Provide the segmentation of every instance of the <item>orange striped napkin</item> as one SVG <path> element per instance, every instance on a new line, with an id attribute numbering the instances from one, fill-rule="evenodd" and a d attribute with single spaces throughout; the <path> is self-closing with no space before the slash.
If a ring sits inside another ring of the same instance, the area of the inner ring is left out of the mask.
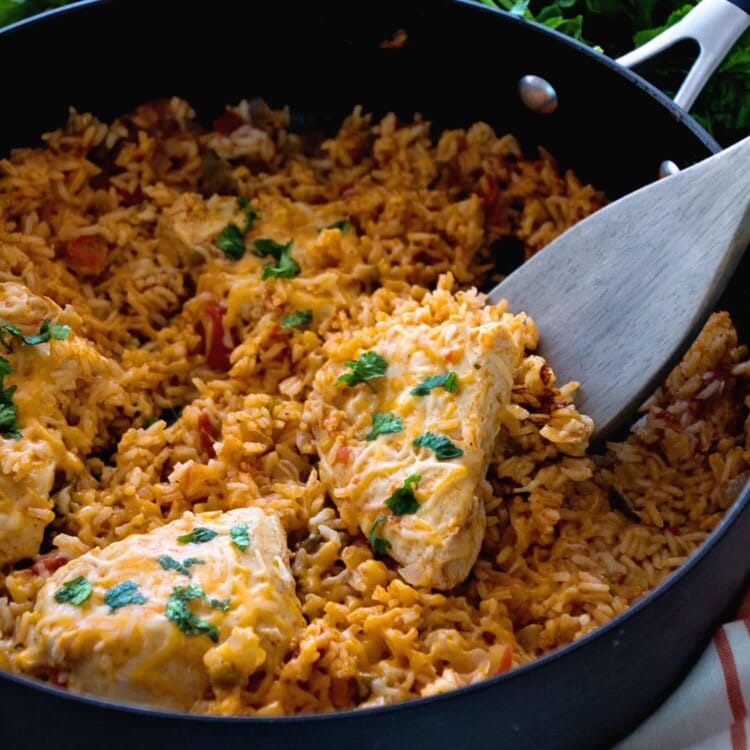
<path id="1" fill-rule="evenodd" d="M 624 740 L 617 744 L 613 750 L 750 750 L 750 719 L 747 714 L 750 703 L 750 592 L 748 590 L 734 621 L 725 624 L 717 630 L 711 642 L 685 680 L 658 710 Z"/>

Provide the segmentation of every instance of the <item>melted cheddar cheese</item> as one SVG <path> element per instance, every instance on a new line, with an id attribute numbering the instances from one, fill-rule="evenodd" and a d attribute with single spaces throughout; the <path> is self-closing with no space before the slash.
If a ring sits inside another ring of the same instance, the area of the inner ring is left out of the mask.
<path id="1" fill-rule="evenodd" d="M 26 335 L 37 333 L 44 320 L 66 325 L 72 329 L 64 340 L 52 340 L 29 346 L 9 336 L 10 351 L 2 352 L 13 370 L 5 379 L 5 387 L 15 388 L 12 398 L 16 411 L 21 438 L 0 438 L 0 566 L 35 556 L 39 551 L 45 528 L 54 518 L 50 496 L 57 471 L 69 478 L 82 471 L 83 459 L 98 443 L 102 427 L 102 416 L 111 414 L 126 403 L 127 397 L 123 388 L 116 382 L 122 375 L 119 365 L 98 353 L 92 344 L 74 331 L 81 325 L 80 319 L 70 308 L 62 309 L 47 297 L 33 293 L 23 285 L 7 282 L 0 284 L 0 322 L 17 327 Z M 95 403 L 97 408 L 86 408 L 89 403 Z"/>
<path id="2" fill-rule="evenodd" d="M 521 359 L 521 351 L 503 324 L 488 309 L 451 317 L 437 324 L 421 322 L 419 313 L 398 313 L 331 349 L 331 362 L 318 373 L 311 402 L 318 405 L 311 410 L 322 479 L 350 530 L 383 537 L 403 579 L 414 585 L 449 589 L 464 580 L 478 556 L 485 528 L 482 487 L 500 421 L 501 405 L 509 403 L 514 371 Z M 339 379 L 347 372 L 345 362 L 355 360 L 367 350 L 384 358 L 387 364 L 384 376 L 350 388 Z M 411 477 L 419 477 L 411 486 L 419 506 L 415 513 L 391 514 L 384 502 Z M 462 455 L 442 461 L 431 448 L 414 446 L 414 441 L 426 433 L 442 436 L 459 448 Z M 368 439 L 375 412 L 388 413 L 401 420 L 404 429 Z M 455 372 L 456 391 L 434 387 L 425 395 L 413 395 L 412 390 L 428 377 Z"/>
<path id="3" fill-rule="evenodd" d="M 278 520 L 253 507 L 226 512 L 186 513 L 182 518 L 157 529 L 82 555 L 54 573 L 40 590 L 34 609 L 23 617 L 19 630 L 17 666 L 29 673 L 57 670 L 69 689 L 127 702 L 145 703 L 166 708 L 187 710 L 203 699 L 209 689 L 217 697 L 240 690 L 258 670 L 274 675 L 304 624 L 288 564 L 289 556 L 285 535 Z M 187 609 L 204 624 L 201 631 L 168 615 L 171 601 L 192 584 L 201 592 L 185 602 Z M 91 584 L 91 593 L 80 605 L 60 600 L 60 591 L 81 576 Z M 114 608 L 107 603 L 107 592 L 129 580 L 139 601 Z M 185 542 L 185 536 L 198 529 L 209 530 L 207 541 Z M 246 531 L 248 545 L 233 542 L 232 529 L 239 527 Z M 183 571 L 162 563 L 159 558 L 183 564 Z"/>

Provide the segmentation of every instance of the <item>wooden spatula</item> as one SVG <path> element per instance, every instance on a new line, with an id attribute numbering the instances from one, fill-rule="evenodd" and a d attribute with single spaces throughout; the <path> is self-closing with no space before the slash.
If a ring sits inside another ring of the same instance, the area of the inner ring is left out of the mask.
<path id="1" fill-rule="evenodd" d="M 750 241 L 750 137 L 680 172 L 623 196 L 571 227 L 489 292 L 491 303 L 507 298 L 510 312 L 528 312 L 540 331 L 540 350 L 562 383 L 577 379 L 581 384 L 576 406 L 595 420 L 595 440 L 603 440 L 633 414 L 685 352 L 707 318 Z"/>

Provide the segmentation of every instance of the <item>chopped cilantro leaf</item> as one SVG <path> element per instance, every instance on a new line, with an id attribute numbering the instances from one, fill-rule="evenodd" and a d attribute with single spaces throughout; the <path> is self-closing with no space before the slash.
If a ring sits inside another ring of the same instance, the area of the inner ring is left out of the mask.
<path id="1" fill-rule="evenodd" d="M 204 543 L 209 541 L 217 536 L 217 532 L 211 529 L 203 527 L 197 527 L 187 534 L 178 536 L 177 541 L 182 544 L 186 544 L 191 543 L 195 544 Z"/>
<path id="2" fill-rule="evenodd" d="M 378 530 L 387 519 L 387 515 L 379 515 L 375 520 L 373 525 L 368 535 L 368 540 L 372 550 L 376 556 L 382 555 L 387 553 L 387 550 L 391 548 L 390 542 L 378 534 Z"/>
<path id="3" fill-rule="evenodd" d="M 193 577 L 189 569 L 192 566 L 205 564 L 205 561 L 192 557 L 186 558 L 182 563 L 168 555 L 164 555 L 158 558 L 158 561 L 162 568 L 166 570 L 174 570 L 189 577 Z"/>
<path id="4" fill-rule="evenodd" d="M 223 600 L 219 600 L 215 598 L 209 599 L 210 608 L 222 611 L 228 611 L 230 606 L 230 601 L 228 598 Z"/>
<path id="5" fill-rule="evenodd" d="M 312 310 L 298 310 L 282 317 L 280 325 L 284 329 L 294 328 L 308 324 L 312 321 Z"/>
<path id="6" fill-rule="evenodd" d="M 58 603 L 69 603 L 78 606 L 84 603 L 90 596 L 93 590 L 91 583 L 83 576 L 79 576 L 66 582 L 55 592 L 54 597 Z"/>
<path id="7" fill-rule="evenodd" d="M 445 390 L 451 393 L 455 393 L 457 382 L 457 376 L 455 372 L 450 372 L 441 375 L 429 376 L 416 386 L 410 390 L 412 395 L 422 396 L 426 395 L 434 388 L 441 387 Z"/>
<path id="8" fill-rule="evenodd" d="M 457 457 L 463 455 L 463 450 L 455 445 L 445 435 L 438 435 L 430 432 L 426 432 L 413 441 L 413 445 L 417 447 L 425 446 L 433 450 L 438 460 L 444 460 Z"/>
<path id="9" fill-rule="evenodd" d="M 225 252 L 226 255 L 233 260 L 238 260 L 245 254 L 245 248 L 244 237 L 240 229 L 234 223 L 230 223 L 224 228 L 216 238 L 215 243 L 219 249 Z"/>
<path id="10" fill-rule="evenodd" d="M 21 439 L 20 426 L 17 420 L 17 406 L 13 403 L 12 398 L 16 390 L 16 386 L 11 386 L 7 388 L 3 388 L 5 376 L 12 373 L 12 368 L 8 360 L 0 356 L 0 436 L 16 439 Z"/>
<path id="11" fill-rule="evenodd" d="M 276 261 L 280 260 L 284 250 L 292 247 L 292 240 L 285 245 L 269 238 L 259 238 L 254 241 L 254 248 L 253 253 L 256 257 L 263 258 L 267 256 L 273 257 Z"/>
<path id="12" fill-rule="evenodd" d="M 351 223 L 346 219 L 340 219 L 326 226 L 327 229 L 339 229 L 343 233 L 347 232 L 351 227 Z"/>
<path id="13" fill-rule="evenodd" d="M 369 351 L 362 354 L 357 361 L 350 360 L 345 363 L 346 367 L 350 368 L 353 372 L 343 374 L 338 377 L 336 383 L 342 382 L 351 387 L 364 382 L 372 392 L 376 391 L 368 381 L 372 379 L 382 377 L 385 373 L 387 367 L 387 363 L 385 359 L 377 353 L 373 351 Z"/>
<path id="14" fill-rule="evenodd" d="M 47 318 L 43 320 L 38 333 L 29 335 L 24 335 L 18 327 L 7 323 L 0 323 L 0 342 L 6 351 L 10 351 L 11 347 L 6 335 L 6 333 L 18 339 L 27 345 L 35 345 L 49 341 L 51 339 L 62 340 L 66 339 L 70 332 L 70 327 L 66 325 L 56 324 L 52 325 L 50 319 Z"/>
<path id="15" fill-rule="evenodd" d="M 219 631 L 217 627 L 197 617 L 189 608 L 188 604 L 192 599 L 205 598 L 205 593 L 201 587 L 191 583 L 188 587 L 176 586 L 173 590 L 167 602 L 165 610 L 166 617 L 171 621 L 184 633 L 190 636 L 207 635 L 214 643 L 218 642 Z"/>
<path id="16" fill-rule="evenodd" d="M 233 260 L 239 260 L 244 254 L 246 249 L 244 238 L 260 214 L 249 202 L 246 198 L 240 197 L 237 204 L 245 211 L 245 225 L 242 230 L 234 223 L 230 223 L 220 232 L 215 241 L 218 248 L 224 251 L 227 256 Z"/>
<path id="17" fill-rule="evenodd" d="M 245 523 L 239 523 L 231 527 L 230 532 L 231 542 L 242 551 L 244 551 L 249 547 L 250 543 L 247 524 Z"/>
<path id="18" fill-rule="evenodd" d="M 144 604 L 148 599 L 140 593 L 138 584 L 131 580 L 126 580 L 105 591 L 104 599 L 105 603 L 110 606 L 110 613 L 122 607 L 133 604 Z"/>
<path id="19" fill-rule="evenodd" d="M 372 414 L 372 429 L 365 438 L 369 441 L 374 440 L 378 435 L 390 433 L 396 433 L 404 430 L 404 425 L 401 418 L 389 412 L 379 412 L 377 411 Z"/>
<path id="20" fill-rule="evenodd" d="M 265 279 L 270 277 L 289 278 L 295 277 L 301 272 L 301 268 L 297 262 L 291 257 L 291 253 L 293 244 L 291 240 L 285 245 L 268 238 L 255 239 L 253 254 L 259 257 L 271 256 L 276 262 L 276 266 L 272 263 L 267 263 L 263 268 L 262 278 Z"/>
<path id="21" fill-rule="evenodd" d="M 396 489 L 392 495 L 385 501 L 385 505 L 396 515 L 414 514 L 419 508 L 419 503 L 416 498 L 411 485 L 421 480 L 421 475 L 411 475 L 405 479 L 402 487 Z"/>
<path id="22" fill-rule="evenodd" d="M 243 234 L 247 234 L 252 227 L 255 221 L 259 218 L 260 214 L 258 210 L 253 206 L 250 203 L 245 197 L 238 197 L 238 204 L 245 212 L 245 217 L 246 221 L 245 226 L 243 229 Z"/>
<path id="23" fill-rule="evenodd" d="M 12 396 L 15 391 L 15 387 L 0 390 L 0 435 L 17 440 L 21 438 L 20 426 L 17 420 L 17 407 L 12 401 Z"/>

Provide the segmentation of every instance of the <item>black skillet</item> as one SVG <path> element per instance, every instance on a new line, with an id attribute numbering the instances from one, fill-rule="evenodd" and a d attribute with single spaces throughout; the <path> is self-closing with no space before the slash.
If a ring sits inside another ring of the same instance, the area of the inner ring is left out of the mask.
<path id="1" fill-rule="evenodd" d="M 561 35 L 473 3 L 450 0 L 379 0 L 371 5 L 345 0 L 249 3 L 215 0 L 198 6 L 145 0 L 113 0 L 72 6 L 0 33 L 0 68 L 3 72 L 4 115 L 0 129 L 0 155 L 15 146 L 39 144 L 39 135 L 64 123 L 69 105 L 107 120 L 152 97 L 184 96 L 207 122 L 242 97 L 262 96 L 273 106 L 291 105 L 298 126 L 333 128 L 357 103 L 377 116 L 392 110 L 406 119 L 419 111 L 439 129 L 485 120 L 499 132 L 515 132 L 530 153 L 541 143 L 561 162 L 614 197 L 652 180 L 665 158 L 685 167 L 720 148 L 693 119 L 639 76 Z M 730 613 L 750 574 L 750 491 L 746 488 L 708 541 L 680 570 L 623 615 L 578 642 L 512 672 L 447 694 L 388 707 L 314 716 L 271 718 L 206 718 L 132 708 L 75 695 L 6 673 L 0 674 L 0 749 L 35 750 L 52 745 L 67 750 L 90 748 L 161 750 L 287 748 L 310 750 L 526 748 L 606 748 L 633 729 L 670 693 L 699 655 L 717 624 Z M 540 116 L 519 101 L 518 82 L 527 73 L 542 76 L 555 86 L 560 104 L 553 114 Z M 747 262 L 741 266 L 719 307 L 729 309 L 747 341 Z M 402 27 L 409 37 L 402 49 L 383 48 L 380 44 Z"/>

